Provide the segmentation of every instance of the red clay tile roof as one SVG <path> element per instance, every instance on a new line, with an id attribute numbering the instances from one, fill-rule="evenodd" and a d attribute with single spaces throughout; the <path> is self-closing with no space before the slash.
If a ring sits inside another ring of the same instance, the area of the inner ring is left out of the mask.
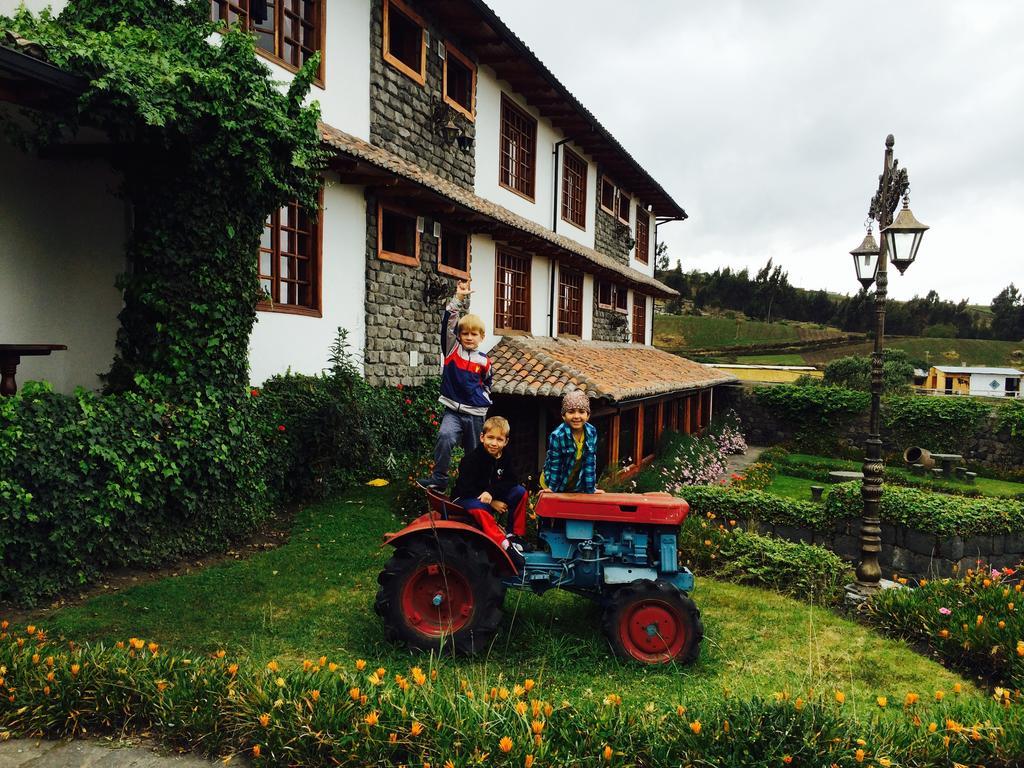
<path id="1" fill-rule="evenodd" d="M 665 298 L 678 295 L 675 290 L 649 276 L 620 263 L 613 258 L 556 233 L 501 206 L 476 195 L 471 192 L 388 151 L 321 122 L 321 133 L 325 142 L 337 151 L 414 182 L 461 206 L 528 235 L 541 239 L 588 262 L 605 273 L 611 273 L 647 294 Z"/>
<path id="2" fill-rule="evenodd" d="M 585 389 L 589 396 L 619 401 L 666 393 L 705 388 L 734 381 L 736 377 L 652 347 L 623 343 L 505 336 L 487 353 L 492 361 L 493 383 L 492 392 L 496 394 L 558 397 L 575 389 Z"/>

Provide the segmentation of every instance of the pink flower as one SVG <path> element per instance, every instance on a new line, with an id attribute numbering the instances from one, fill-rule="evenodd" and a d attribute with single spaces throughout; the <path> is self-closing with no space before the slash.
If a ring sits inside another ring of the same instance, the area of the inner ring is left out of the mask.
<path id="1" fill-rule="evenodd" d="M 279 432 L 283 432 L 286 431 L 286 427 L 283 425 L 278 425 L 277 429 L 278 429 Z"/>
<path id="2" fill-rule="evenodd" d="M 940 614 L 949 616 L 952 612 L 949 608 L 945 607 L 940 607 L 938 610 Z"/>
<path id="3" fill-rule="evenodd" d="M 990 575 L 993 580 L 999 579 L 1001 574 L 999 570 L 993 568 Z"/>
<path id="4" fill-rule="evenodd" d="M 412 403 L 411 399 L 407 398 L 405 400 L 405 404 L 409 405 L 413 404 Z"/>

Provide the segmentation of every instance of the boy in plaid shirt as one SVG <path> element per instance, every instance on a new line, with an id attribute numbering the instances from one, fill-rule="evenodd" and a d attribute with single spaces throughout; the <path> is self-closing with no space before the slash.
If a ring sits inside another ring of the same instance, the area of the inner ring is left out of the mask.
<path id="1" fill-rule="evenodd" d="M 561 408 L 563 422 L 549 436 L 545 464 L 540 480 L 542 489 L 560 492 L 598 493 L 596 464 L 597 442 L 597 429 L 589 423 L 590 411 L 589 399 L 583 390 L 575 390 L 564 396 Z"/>

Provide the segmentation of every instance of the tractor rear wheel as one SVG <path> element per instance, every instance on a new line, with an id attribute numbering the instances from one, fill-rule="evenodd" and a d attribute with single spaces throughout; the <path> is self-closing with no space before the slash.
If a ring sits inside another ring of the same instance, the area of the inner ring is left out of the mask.
<path id="1" fill-rule="evenodd" d="M 664 664 L 672 662 L 688 664 L 696 660 L 703 635 L 703 627 L 698 609 L 690 597 L 665 581 L 636 580 L 616 591 L 605 611 L 603 619 L 603 629 L 615 654 L 621 658 L 649 664 Z"/>
<path id="2" fill-rule="evenodd" d="M 374 609 L 383 618 L 389 640 L 401 642 L 416 650 L 441 650 L 449 648 L 458 654 L 471 655 L 484 650 L 488 647 L 501 621 L 504 586 L 487 554 L 464 537 L 457 535 L 424 536 L 402 541 L 378 578 L 379 586 Z"/>

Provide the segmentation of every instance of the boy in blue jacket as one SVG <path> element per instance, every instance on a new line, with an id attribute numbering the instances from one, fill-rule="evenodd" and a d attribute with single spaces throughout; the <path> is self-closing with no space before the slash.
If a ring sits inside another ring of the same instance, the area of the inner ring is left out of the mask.
<path id="1" fill-rule="evenodd" d="M 492 405 L 490 393 L 492 380 L 490 360 L 478 348 L 484 337 L 485 331 L 482 319 L 468 312 L 471 292 L 469 280 L 460 280 L 457 284 L 456 293 L 446 306 L 441 322 L 442 369 L 439 401 L 444 407 L 434 454 L 434 467 L 431 475 L 418 481 L 420 485 L 444 492 L 447 488 L 451 453 L 456 444 L 461 443 L 467 456 L 477 448 L 487 410 Z"/>
<path id="2" fill-rule="evenodd" d="M 589 423 L 590 413 L 589 398 L 583 390 L 574 390 L 564 396 L 561 408 L 563 423 L 550 433 L 544 467 L 540 480 L 541 488 L 555 492 L 600 493 L 597 487 L 597 429 Z"/>

